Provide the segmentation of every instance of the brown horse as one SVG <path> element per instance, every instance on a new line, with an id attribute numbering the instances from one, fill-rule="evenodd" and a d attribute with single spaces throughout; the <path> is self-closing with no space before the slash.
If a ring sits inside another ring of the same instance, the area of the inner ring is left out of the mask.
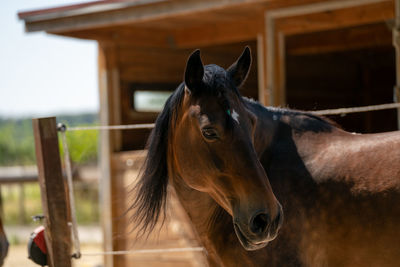
<path id="1" fill-rule="evenodd" d="M 400 132 L 368 135 L 351 134 L 336 127 L 328 120 L 303 112 L 266 107 L 240 96 L 238 91 L 247 76 L 251 60 L 250 52 L 247 47 L 240 57 L 227 71 L 215 65 L 203 66 L 198 50 L 189 57 L 185 72 L 185 80 L 168 100 L 148 141 L 148 153 L 132 206 L 135 211 L 134 218 L 143 232 L 151 231 L 165 207 L 168 182 L 172 184 L 198 235 L 200 242 L 207 248 L 209 264 L 213 266 L 400 266 Z M 285 217 L 284 224 L 282 209 L 274 194 L 282 204 Z"/>

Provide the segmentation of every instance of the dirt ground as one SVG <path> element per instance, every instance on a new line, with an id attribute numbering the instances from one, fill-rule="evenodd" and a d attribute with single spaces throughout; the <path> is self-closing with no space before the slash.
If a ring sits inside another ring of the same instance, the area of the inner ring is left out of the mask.
<path id="1" fill-rule="evenodd" d="M 187 252 L 165 253 L 156 252 L 149 254 L 140 254 L 124 256 L 126 266 L 149 267 L 193 267 L 206 266 L 203 252 Z M 10 243 L 9 251 L 3 267 L 37 267 L 37 265 L 28 258 L 28 252 L 27 245 L 31 232 L 37 227 L 33 226 L 6 226 L 5 228 L 8 239 Z M 175 233 L 180 229 L 179 225 L 175 225 L 171 224 L 171 230 L 163 232 L 163 236 L 155 235 L 160 239 L 156 241 L 152 239 L 152 242 L 148 240 L 149 244 L 135 244 L 135 246 L 130 248 L 131 250 L 140 249 L 155 249 L 166 248 L 189 247 L 196 247 L 199 245 L 188 239 L 183 239 Z M 98 226 L 79 226 L 78 228 L 81 244 L 81 253 L 97 253 L 102 251 L 102 239 L 101 228 Z M 84 255 L 79 259 L 72 259 L 73 267 L 103 267 L 104 256 L 92 256 Z"/>
<path id="2" fill-rule="evenodd" d="M 34 229 L 36 227 L 28 226 L 6 226 L 5 228 L 8 239 L 10 243 L 8 254 L 5 260 L 3 267 L 38 267 L 38 265 L 28 259 L 28 252 L 27 245 L 30 234 Z M 101 237 L 101 231 L 99 226 L 84 226 L 78 228 L 81 241 L 81 252 L 102 252 Z M 72 259 L 73 267 L 99 267 L 103 266 L 103 256 L 84 256 L 80 259 Z"/>
<path id="3" fill-rule="evenodd" d="M 27 253 L 27 244 L 19 244 L 17 245 L 12 245 L 10 246 L 8 255 L 3 266 L 4 267 L 37 267 L 40 266 L 36 264 L 29 259 Z M 103 266 L 103 256 L 85 256 L 78 260 L 73 260 L 73 267 L 99 267 Z M 100 244 L 86 244 L 82 246 L 82 251 L 99 252 L 102 250 Z"/>

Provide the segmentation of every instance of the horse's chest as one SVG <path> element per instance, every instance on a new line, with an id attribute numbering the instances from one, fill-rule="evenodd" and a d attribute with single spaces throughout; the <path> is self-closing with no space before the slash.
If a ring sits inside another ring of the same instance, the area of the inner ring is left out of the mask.
<path id="1" fill-rule="evenodd" d="M 299 257 L 305 266 L 399 266 L 398 258 L 400 254 L 400 233 L 399 229 L 400 221 L 400 208 L 392 205 L 392 198 L 387 196 L 363 197 L 355 197 L 342 191 L 342 194 L 334 194 L 320 197 L 315 200 L 315 205 L 304 211 L 304 216 L 301 216 L 300 236 L 298 245 Z"/>

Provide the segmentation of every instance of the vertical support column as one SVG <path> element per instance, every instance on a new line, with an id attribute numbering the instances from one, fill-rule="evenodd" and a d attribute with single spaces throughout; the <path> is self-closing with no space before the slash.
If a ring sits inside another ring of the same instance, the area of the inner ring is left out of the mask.
<path id="1" fill-rule="evenodd" d="M 265 15 L 265 36 L 266 40 L 264 45 L 266 53 L 265 52 L 266 68 L 266 75 L 267 93 L 269 96 L 269 105 L 274 106 L 282 106 L 286 105 L 285 70 L 285 38 L 284 34 L 277 31 L 276 26 L 276 21 L 275 17 L 271 15 L 266 10 Z"/>
<path id="2" fill-rule="evenodd" d="M 57 130 L 55 116 L 50 118 L 32 119 L 36 153 L 42 204 L 44 215 L 45 236 L 48 255 L 48 265 L 51 267 L 71 267 L 71 237 L 70 228 L 68 225 L 68 212 L 63 175 L 61 165 Z"/>
<path id="3" fill-rule="evenodd" d="M 395 0 L 395 25 L 393 29 L 393 44 L 395 48 L 396 53 L 395 58 L 396 56 L 396 84 L 394 88 L 394 102 L 400 103 L 400 0 Z M 400 131 L 400 108 L 398 108 L 397 111 L 398 128 Z"/>
<path id="4" fill-rule="evenodd" d="M 0 219 L 4 220 L 4 205 L 3 196 L 2 191 L 3 193 L 2 187 L 3 187 L 0 183 Z"/>
<path id="5" fill-rule="evenodd" d="M 281 32 L 279 32 L 275 38 L 276 46 L 276 57 L 275 68 L 277 73 L 276 74 L 276 81 L 277 93 L 278 97 L 277 97 L 279 105 L 284 106 L 288 105 L 287 104 L 286 93 L 286 62 L 285 39 L 285 35 Z"/>
<path id="6" fill-rule="evenodd" d="M 118 226 L 121 226 L 122 219 L 114 220 L 122 215 L 117 207 L 122 207 L 121 202 L 116 202 L 124 199 L 124 190 L 123 181 L 116 176 L 116 170 L 114 170 L 112 163 L 112 153 L 120 150 L 121 140 L 119 131 L 100 131 L 100 166 L 101 170 L 100 193 L 100 205 L 102 217 L 104 251 L 122 250 L 126 248 L 123 240 L 113 237 L 118 237 L 121 232 Z M 98 61 L 99 69 L 100 121 L 101 125 L 113 125 L 120 124 L 120 103 L 119 72 L 117 54 L 117 46 L 113 43 L 99 43 L 99 56 Z M 117 256 L 105 255 L 104 262 L 106 267 L 116 266 L 123 266 L 124 262 L 124 256 Z"/>
<path id="7" fill-rule="evenodd" d="M 112 243 L 112 231 L 111 200 L 111 193 L 109 189 L 111 188 L 111 175 L 110 156 L 111 152 L 110 141 L 110 131 L 101 131 L 100 134 L 99 154 L 100 172 L 101 174 L 99 186 L 100 198 L 100 208 L 101 220 L 103 235 L 103 249 L 106 251 L 112 251 L 113 248 Z M 99 44 L 98 66 L 99 70 L 99 86 L 100 108 L 100 112 L 99 117 L 101 125 L 108 125 L 110 120 L 109 118 L 108 95 L 108 89 L 106 61 L 106 54 L 107 52 L 103 46 Z M 104 267 L 113 267 L 113 257 L 109 255 L 104 255 Z"/>
<path id="8" fill-rule="evenodd" d="M 277 105 L 276 93 L 275 72 L 274 66 L 275 58 L 275 26 L 274 19 L 269 16 L 267 10 L 265 13 L 265 41 L 264 48 L 265 46 L 266 76 L 266 94 L 268 97 L 269 103 L 264 103 L 271 106 Z"/>
<path id="9" fill-rule="evenodd" d="M 257 37 L 257 52 L 258 80 L 258 101 L 263 105 L 269 105 L 270 103 L 270 98 L 266 82 L 267 77 L 266 74 L 266 58 L 265 56 L 266 52 L 265 35 L 263 34 L 258 34 Z"/>
<path id="10" fill-rule="evenodd" d="M 18 184 L 19 192 L 19 197 L 18 195 L 19 201 L 19 223 L 23 225 L 24 224 L 26 223 L 25 218 L 26 214 L 25 207 L 25 202 L 24 187 L 24 183 L 20 183 Z"/>

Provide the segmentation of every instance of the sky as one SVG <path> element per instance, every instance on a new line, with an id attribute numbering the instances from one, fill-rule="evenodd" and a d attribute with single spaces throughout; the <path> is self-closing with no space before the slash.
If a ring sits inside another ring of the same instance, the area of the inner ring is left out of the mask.
<path id="1" fill-rule="evenodd" d="M 95 41 L 82 40 L 51 35 L 42 32 L 36 33 L 25 33 L 23 21 L 19 20 L 17 16 L 17 12 L 89 1 L 57 0 L 7 0 L 2 3 L 0 10 L 0 27 L 1 31 L 0 40 L 0 117 L 22 117 L 51 116 L 63 113 L 97 112 L 99 107 L 97 72 L 97 45 Z"/>

